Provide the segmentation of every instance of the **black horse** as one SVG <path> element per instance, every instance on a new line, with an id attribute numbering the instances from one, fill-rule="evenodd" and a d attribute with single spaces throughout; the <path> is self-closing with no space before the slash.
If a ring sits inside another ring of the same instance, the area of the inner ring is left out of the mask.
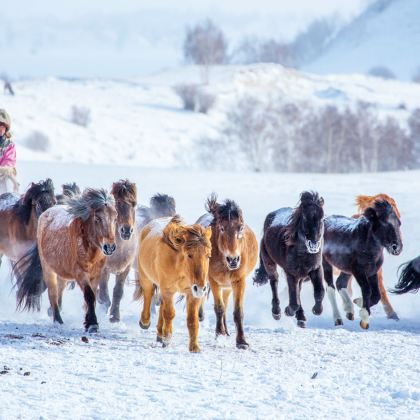
<path id="1" fill-rule="evenodd" d="M 76 183 L 72 182 L 74 183 L 67 183 L 62 185 L 62 194 L 57 194 L 56 196 L 57 204 L 61 205 L 66 204 L 67 200 L 75 197 L 81 195 L 81 191 L 79 187 Z"/>
<path id="2" fill-rule="evenodd" d="M 399 294 L 404 294 L 408 292 L 412 292 L 415 293 L 419 291 L 420 287 L 420 256 L 419 256 L 405 263 L 400 267 L 399 280 L 395 288 L 390 290 L 392 293 Z"/>
<path id="3" fill-rule="evenodd" d="M 366 208 L 362 216 L 357 219 L 334 215 L 325 219 L 325 225 L 323 259 L 324 275 L 328 287 L 327 293 L 332 305 L 336 325 L 342 325 L 342 320 L 337 305 L 335 295 L 335 289 L 333 281 L 333 266 L 337 267 L 341 272 L 337 280 L 337 288 L 343 300 L 347 318 L 353 321 L 354 317 L 354 307 L 347 288 L 349 279 L 353 274 L 362 290 L 362 297 L 353 301 L 361 307 L 360 314 L 361 319 L 360 326 L 366 330 L 369 326 L 370 308 L 380 301 L 380 293 L 377 274 L 382 265 L 384 257 L 383 253 L 384 247 L 391 255 L 399 255 L 402 250 L 402 242 L 400 230 L 401 223 L 392 207 L 387 201 L 377 199 L 371 207 Z"/>
<path id="4" fill-rule="evenodd" d="M 289 208 L 282 208 L 268 214 L 265 220 L 263 237 L 261 241 L 260 252 L 260 266 L 256 271 L 253 282 L 260 285 L 270 281 L 272 292 L 272 314 L 275 319 L 280 319 L 281 314 L 278 293 L 278 280 L 277 265 L 281 266 L 286 274 L 289 293 L 289 304 L 285 309 L 285 314 L 289 316 L 296 316 L 298 326 L 305 327 L 306 320 L 300 299 L 300 293 L 303 281 L 311 279 L 314 289 L 315 304 L 312 310 L 315 315 L 320 315 L 323 309 L 322 304 L 325 292 L 323 284 L 322 255 L 322 249 L 324 225 L 323 221 L 324 215 L 323 208 L 324 200 L 314 192 L 303 192 L 300 197 L 300 203 L 295 209 Z"/>

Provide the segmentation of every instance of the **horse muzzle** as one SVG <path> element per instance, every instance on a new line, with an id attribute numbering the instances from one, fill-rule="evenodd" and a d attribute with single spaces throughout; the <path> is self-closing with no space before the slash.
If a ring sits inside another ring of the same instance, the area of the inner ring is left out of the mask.
<path id="1" fill-rule="evenodd" d="M 232 271 L 235 270 L 236 270 L 240 267 L 241 259 L 240 255 L 239 255 L 235 257 L 227 256 L 226 257 L 227 268 Z"/>
<path id="2" fill-rule="evenodd" d="M 319 252 L 321 248 L 321 241 L 318 241 L 314 242 L 310 240 L 305 240 L 305 243 L 308 253 L 313 254 L 315 254 Z"/>
<path id="3" fill-rule="evenodd" d="M 395 256 L 399 255 L 402 251 L 403 247 L 402 244 L 394 243 L 387 247 L 387 251 L 392 255 L 396 255 Z"/>
<path id="4" fill-rule="evenodd" d="M 124 240 L 128 240 L 130 239 L 134 229 L 131 226 L 127 225 L 126 226 L 122 226 L 119 231 L 121 239 Z"/>
<path id="5" fill-rule="evenodd" d="M 116 244 L 114 243 L 112 244 L 105 244 L 102 246 L 102 250 L 103 252 L 106 256 L 110 256 L 115 252 L 116 248 Z"/>
<path id="6" fill-rule="evenodd" d="M 193 284 L 191 287 L 193 297 L 196 298 L 200 298 L 204 297 L 207 293 L 209 287 L 208 284 L 204 284 L 206 285 L 203 287 L 198 286 L 197 284 Z"/>

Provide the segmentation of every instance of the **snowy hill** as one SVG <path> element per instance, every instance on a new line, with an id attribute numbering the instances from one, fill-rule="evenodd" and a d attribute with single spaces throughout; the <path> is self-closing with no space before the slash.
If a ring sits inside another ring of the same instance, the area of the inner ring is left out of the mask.
<path id="1" fill-rule="evenodd" d="M 313 62 L 307 65 L 304 69 L 312 72 L 324 74 L 345 73 L 365 73 L 374 66 L 387 66 L 399 79 L 410 80 L 415 72 L 420 66 L 420 59 L 418 55 L 418 47 L 420 43 L 420 4 L 418 0 L 378 0 L 356 19 L 345 27 L 337 36 L 325 53 Z"/>
<path id="2" fill-rule="evenodd" d="M 196 167 L 195 154 L 198 140 L 213 134 L 222 126 L 226 113 L 244 93 L 254 95 L 264 100 L 277 97 L 280 101 L 307 103 L 316 107 L 331 104 L 339 106 L 352 105 L 361 100 L 376 104 L 381 115 L 394 115 L 403 122 L 412 109 L 420 106 L 420 85 L 394 81 L 388 81 L 362 76 L 317 76 L 302 73 L 275 65 L 255 65 L 243 67 L 223 66 L 212 70 L 209 89 L 216 97 L 216 105 L 207 115 L 184 111 L 179 97 L 174 93 L 173 86 L 179 83 L 199 83 L 199 70 L 194 67 L 182 67 L 149 77 L 121 80 L 65 80 L 52 78 L 22 81 L 15 83 L 16 97 L 1 96 L 1 105 L 12 114 L 14 139 L 17 143 L 19 160 L 30 160 L 135 165 L 146 167 Z M 49 137 L 51 145 L 47 151 L 36 151 L 28 147 L 27 138 L 35 129 Z M 91 124 L 87 127 L 81 127 L 71 122 L 71 109 L 73 105 L 88 107 L 91 113 Z"/>

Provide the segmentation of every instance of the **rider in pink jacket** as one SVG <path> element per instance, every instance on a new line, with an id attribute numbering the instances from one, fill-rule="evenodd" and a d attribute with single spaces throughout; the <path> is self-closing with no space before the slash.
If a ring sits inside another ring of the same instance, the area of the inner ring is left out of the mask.
<path id="1" fill-rule="evenodd" d="M 10 179 L 13 184 L 14 191 L 17 191 L 18 185 L 16 179 L 16 152 L 15 145 L 11 139 L 11 135 L 10 131 L 11 121 L 9 114 L 4 110 L 0 108 L 0 178 L 6 179 Z"/>

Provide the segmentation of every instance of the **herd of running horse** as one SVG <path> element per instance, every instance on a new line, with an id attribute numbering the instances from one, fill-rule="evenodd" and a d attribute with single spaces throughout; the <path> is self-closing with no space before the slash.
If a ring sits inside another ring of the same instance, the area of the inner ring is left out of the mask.
<path id="1" fill-rule="evenodd" d="M 159 306 L 156 340 L 166 347 L 172 337 L 172 322 L 175 316 L 174 297 L 179 294 L 186 298 L 189 351 L 200 352 L 198 340 L 199 321 L 204 319 L 204 301 L 212 290 L 216 320 L 216 335 L 228 335 L 226 312 L 230 295 L 233 291 L 237 348 L 248 349 L 243 326 L 243 311 L 246 279 L 253 271 L 258 261 L 258 244 L 255 234 L 245 222 L 241 208 L 232 200 L 219 201 L 213 193 L 205 203 L 206 211 L 193 225 L 186 224 L 176 212 L 175 199 L 160 193 L 151 198 L 150 207 L 138 206 L 136 185 L 125 179 L 113 184 L 110 193 L 103 189 L 86 188 L 82 193 L 76 184 L 64 184 L 62 194 L 55 195 L 52 180 L 32 183 L 23 195 L 8 193 L 0 195 L 0 253 L 12 261 L 18 309 L 39 310 L 41 295 L 47 290 L 50 304 L 49 313 L 55 322 L 62 323 L 61 311 L 64 289 L 78 284 L 83 292 L 86 310 L 84 326 L 91 334 L 99 330 L 95 309 L 96 300 L 108 309 L 111 323 L 120 321 L 120 303 L 129 271 L 134 270 L 136 282 L 135 299 L 143 301 L 139 324 L 142 329 L 150 328 L 152 304 Z M 324 200 L 316 192 L 304 192 L 300 195 L 299 204 L 294 208 L 282 208 L 267 214 L 259 250 L 259 265 L 254 274 L 254 284 L 261 285 L 269 282 L 272 290 L 271 312 L 274 319 L 280 319 L 281 313 L 278 291 L 278 265 L 284 270 L 289 292 L 289 301 L 284 314 L 296 317 L 298 326 L 305 327 L 306 320 L 300 297 L 302 285 L 307 280 L 312 281 L 315 303 L 311 311 L 317 316 L 323 312 L 323 299 L 326 291 L 332 306 L 335 325 L 342 325 L 343 321 L 336 300 L 336 287 L 342 299 L 346 318 L 354 320 L 354 304 L 360 307 L 360 327 L 368 329 L 371 307 L 381 300 L 389 318 L 399 319 L 388 298 L 381 273 L 385 248 L 391 255 L 400 255 L 402 248 L 400 213 L 394 200 L 385 194 L 357 197 L 358 213 L 352 217 L 332 215 L 325 218 L 323 208 Z M 418 290 L 420 286 L 420 256 L 402 266 L 398 283 L 392 291 L 399 294 Z M 361 289 L 362 297 L 352 300 L 351 280 L 354 276 Z M 110 273 L 117 276 L 111 300 L 107 290 Z M 334 284 L 334 270 L 339 273 Z"/>

